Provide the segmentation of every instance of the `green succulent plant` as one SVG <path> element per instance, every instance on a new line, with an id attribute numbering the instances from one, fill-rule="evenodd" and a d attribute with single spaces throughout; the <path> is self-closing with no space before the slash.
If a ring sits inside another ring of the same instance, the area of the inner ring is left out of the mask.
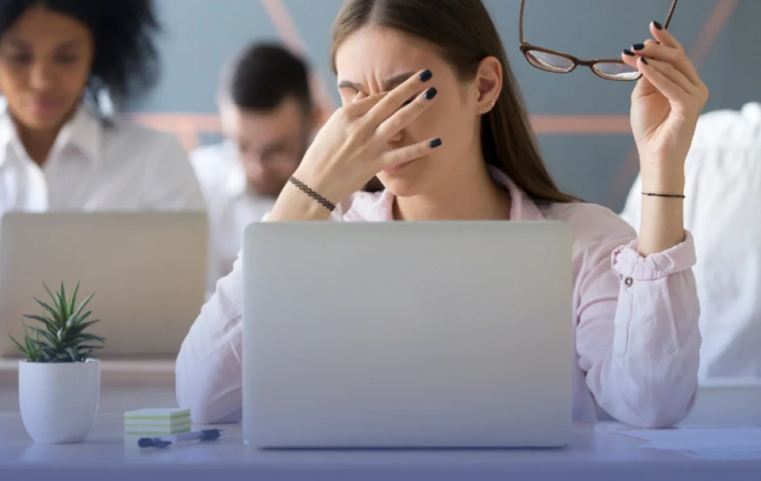
<path id="1" fill-rule="evenodd" d="M 29 362 L 42 363 L 68 363 L 83 362 L 91 356 L 92 351 L 103 347 L 105 338 L 84 331 L 100 320 L 88 320 L 93 313 L 86 308 L 94 296 L 94 292 L 77 305 L 77 297 L 80 285 L 78 283 L 71 297 L 67 299 L 65 287 L 62 281 L 59 291 L 53 294 L 46 284 L 42 283 L 52 302 L 48 303 L 34 298 L 43 310 L 42 315 L 23 315 L 26 319 L 38 322 L 37 326 L 30 326 L 22 321 L 24 328 L 23 344 L 12 337 L 12 341 Z"/>

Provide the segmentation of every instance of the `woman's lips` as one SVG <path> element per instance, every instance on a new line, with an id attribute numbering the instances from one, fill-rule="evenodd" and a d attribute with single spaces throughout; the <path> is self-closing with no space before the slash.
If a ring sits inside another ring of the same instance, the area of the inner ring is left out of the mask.
<path id="1" fill-rule="evenodd" d="M 37 115 L 49 115 L 57 113 L 63 108 L 64 102 L 59 100 L 49 99 L 36 99 L 31 102 L 31 108 L 33 112 Z"/>

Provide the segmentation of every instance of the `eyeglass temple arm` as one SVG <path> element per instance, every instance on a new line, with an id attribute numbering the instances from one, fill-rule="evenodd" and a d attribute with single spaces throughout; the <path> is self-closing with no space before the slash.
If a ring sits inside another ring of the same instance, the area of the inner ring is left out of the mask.
<path id="1" fill-rule="evenodd" d="M 664 24 L 664 28 L 667 29 L 669 28 L 672 19 L 678 3 L 678 0 L 673 0 L 667 16 L 666 20 Z"/>
<path id="2" fill-rule="evenodd" d="M 525 38 L 524 33 L 525 4 L 525 0 L 521 0 L 520 7 L 520 12 L 519 17 L 520 15 L 519 28 L 520 42 L 523 43 Z"/>

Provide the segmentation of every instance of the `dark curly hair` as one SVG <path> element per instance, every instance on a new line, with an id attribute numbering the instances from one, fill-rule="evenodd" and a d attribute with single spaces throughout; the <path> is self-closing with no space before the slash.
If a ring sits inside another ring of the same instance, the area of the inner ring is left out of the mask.
<path id="1" fill-rule="evenodd" d="M 88 27 L 93 37 L 95 50 L 92 68 L 86 92 L 97 105 L 101 88 L 107 88 L 111 97 L 117 104 L 124 105 L 139 93 L 143 92 L 157 83 L 159 70 L 158 53 L 152 37 L 161 29 L 156 17 L 152 0 L 0 0 L 0 38 L 31 7 L 42 6 L 50 10 L 73 17 Z"/>

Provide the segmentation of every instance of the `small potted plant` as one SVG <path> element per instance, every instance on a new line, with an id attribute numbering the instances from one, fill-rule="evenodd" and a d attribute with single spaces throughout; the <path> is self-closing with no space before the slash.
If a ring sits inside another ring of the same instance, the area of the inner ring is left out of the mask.
<path id="1" fill-rule="evenodd" d="M 24 315 L 26 319 L 37 322 L 33 327 L 24 323 L 24 336 L 21 342 L 11 338 L 26 359 L 19 361 L 19 398 L 22 421 L 27 431 L 34 441 L 42 443 L 75 443 L 84 441 L 94 422 L 98 407 L 100 388 L 100 363 L 90 357 L 93 350 L 102 348 L 105 339 L 85 331 L 99 321 L 90 319 L 92 311 L 86 309 L 95 294 L 91 294 L 77 305 L 78 283 L 70 298 L 67 298 L 65 287 L 61 282 L 60 290 L 54 294 L 43 284 L 50 298 L 48 303 L 35 298 L 42 310 L 40 315 Z"/>

